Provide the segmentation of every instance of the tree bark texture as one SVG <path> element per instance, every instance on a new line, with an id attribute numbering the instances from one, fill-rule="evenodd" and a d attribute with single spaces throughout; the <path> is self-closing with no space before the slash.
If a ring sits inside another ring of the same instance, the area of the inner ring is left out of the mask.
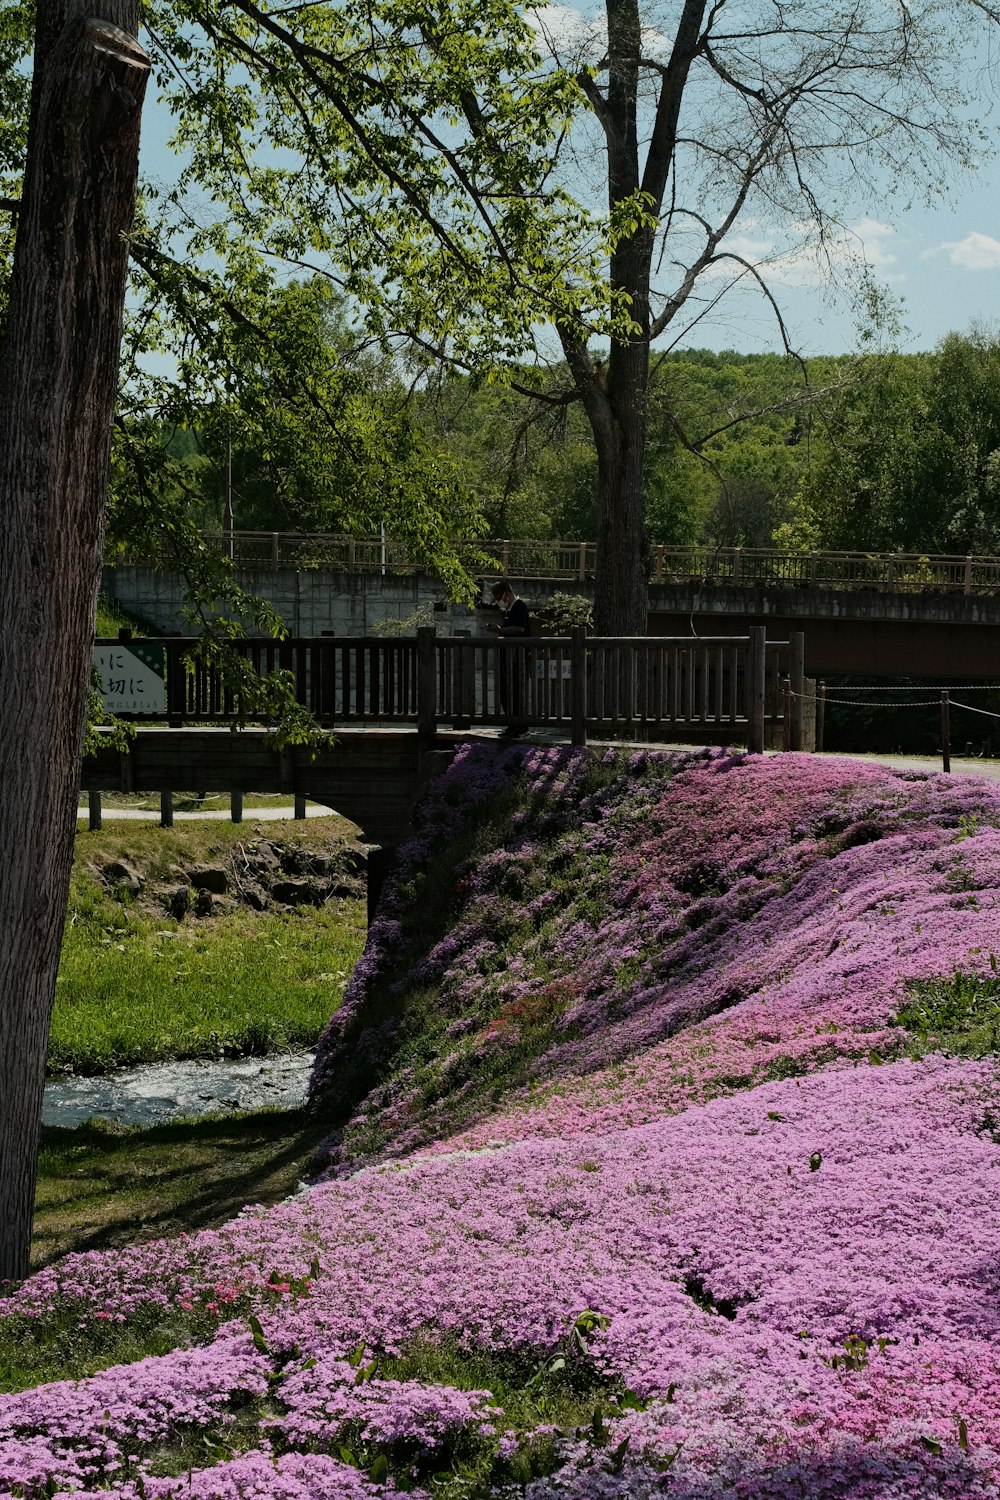
<path id="1" fill-rule="evenodd" d="M 644 475 L 648 420 L 649 364 L 652 331 L 650 293 L 656 220 L 660 214 L 676 143 L 680 107 L 690 68 L 700 44 L 707 0 L 683 0 L 670 59 L 661 72 L 660 90 L 644 163 L 640 161 L 638 102 L 642 33 L 639 0 L 606 0 L 608 31 L 608 86 L 597 112 L 607 141 L 609 214 L 642 192 L 648 219 L 618 241 L 610 256 L 609 287 L 613 297 L 627 305 L 633 332 L 611 340 L 607 368 L 594 364 L 585 349 L 563 346 L 593 432 L 598 458 L 598 571 L 595 589 L 595 627 L 601 635 L 645 635 L 647 630 L 648 584 L 648 541 L 644 520 Z"/>
<path id="2" fill-rule="evenodd" d="M 612 344 L 607 372 L 598 375 L 598 389 L 584 405 L 601 411 L 598 420 L 591 419 L 598 459 L 597 555 L 599 562 L 595 586 L 595 629 L 602 635 L 638 636 L 647 634 L 647 575 L 648 547 L 644 516 L 644 473 L 646 445 L 649 350 L 648 340 L 629 345 Z"/>
<path id="3" fill-rule="evenodd" d="M 150 65 L 138 41 L 139 0 L 39 0 L 27 165 L 19 216 L 9 311 L 0 374 L 0 505 L 4 519 L 0 540 L 0 1278 L 22 1278 L 28 1266 L 46 1049 L 72 861 L 81 748 L 102 545 L 112 420 L 115 401 L 130 232 L 134 215 L 141 107 Z"/>

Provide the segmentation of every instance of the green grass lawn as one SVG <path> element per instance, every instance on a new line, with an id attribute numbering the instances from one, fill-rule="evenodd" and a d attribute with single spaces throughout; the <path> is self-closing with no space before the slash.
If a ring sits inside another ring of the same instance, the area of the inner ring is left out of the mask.
<path id="1" fill-rule="evenodd" d="M 329 1128 L 303 1111 L 266 1110 L 240 1115 L 212 1116 L 143 1128 L 115 1126 L 101 1120 L 77 1129 L 44 1127 L 42 1132 L 32 1261 L 36 1269 L 70 1250 L 81 1251 L 125 1245 L 148 1238 L 222 1224 L 247 1204 L 277 1201 L 291 1194 L 310 1167 L 313 1150 Z"/>
<path id="2" fill-rule="evenodd" d="M 260 913 L 241 907 L 212 917 L 174 919 L 156 901 L 108 890 L 98 871 L 117 858 L 143 871 L 150 881 L 180 881 L 182 868 L 234 860 L 256 833 L 252 824 L 188 824 L 167 831 L 141 823 L 79 833 L 50 1041 L 49 1071 L 105 1072 L 119 1066 L 169 1058 L 259 1054 L 313 1043 L 337 1006 L 365 939 L 364 900 L 347 898 L 316 908 Z M 268 826 L 267 837 L 317 852 L 335 845 L 350 827 L 336 817 Z"/>

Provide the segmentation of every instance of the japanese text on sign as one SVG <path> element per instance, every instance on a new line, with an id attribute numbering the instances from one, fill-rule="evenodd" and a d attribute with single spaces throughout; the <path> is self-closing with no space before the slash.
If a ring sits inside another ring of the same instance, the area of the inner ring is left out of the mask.
<path id="1" fill-rule="evenodd" d="M 165 714 L 166 708 L 164 650 L 159 646 L 117 644 L 112 646 L 94 646 L 93 662 L 100 679 L 100 691 L 106 711 L 116 714 Z"/>

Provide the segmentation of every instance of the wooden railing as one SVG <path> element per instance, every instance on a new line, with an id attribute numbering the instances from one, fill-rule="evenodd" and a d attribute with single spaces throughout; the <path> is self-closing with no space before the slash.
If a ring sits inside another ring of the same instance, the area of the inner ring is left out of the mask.
<path id="1" fill-rule="evenodd" d="M 763 627 L 746 636 L 709 638 L 589 637 L 579 628 L 567 637 L 546 637 L 525 642 L 489 637 L 438 637 L 433 629 L 421 629 L 415 637 L 244 639 L 232 645 L 258 676 L 280 671 L 289 675 L 296 698 L 323 727 L 414 724 L 426 738 L 440 726 L 504 725 L 512 723 L 553 730 L 583 744 L 588 735 L 680 735 L 695 730 L 746 738 L 753 748 L 762 748 L 765 721 L 780 722 L 785 711 L 784 681 L 789 677 L 800 704 L 802 689 L 802 634 L 787 642 L 767 641 Z M 174 636 L 142 641 L 123 632 L 118 641 L 98 641 L 98 648 L 126 645 L 133 651 L 159 647 L 164 650 L 165 694 L 163 717 L 173 727 L 260 718 L 246 711 L 228 673 L 198 656 L 199 641 Z M 149 720 L 151 716 L 125 713 L 120 717 Z"/>
<path id="2" fill-rule="evenodd" d="M 840 551 L 790 552 L 773 549 L 653 546 L 650 550 L 648 574 L 651 583 L 695 582 L 716 585 L 879 590 L 886 592 L 945 591 L 969 594 L 1000 591 L 1000 557 L 877 553 Z M 406 543 L 379 537 L 352 537 L 327 534 L 235 531 L 231 533 L 206 533 L 205 541 L 231 557 L 241 568 L 263 570 L 286 567 L 368 574 L 404 575 L 427 571 Z M 506 574 L 523 581 L 586 581 L 594 577 L 598 561 L 596 543 L 581 541 L 492 540 L 456 542 L 457 554 L 475 575 Z M 111 562 L 148 564 L 150 557 L 124 554 Z"/>

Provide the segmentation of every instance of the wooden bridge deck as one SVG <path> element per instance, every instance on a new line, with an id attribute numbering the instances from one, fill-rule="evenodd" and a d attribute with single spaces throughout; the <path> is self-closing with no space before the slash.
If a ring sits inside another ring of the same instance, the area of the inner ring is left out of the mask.
<path id="1" fill-rule="evenodd" d="M 394 845 L 405 831 L 430 750 L 450 754 L 458 741 L 476 736 L 472 725 L 486 725 L 489 740 L 510 720 L 582 746 L 593 736 L 743 743 L 762 751 L 766 722 L 781 721 L 785 711 L 784 674 L 789 672 L 798 708 L 798 748 L 801 744 L 803 637 L 772 643 L 761 628 L 744 637 L 604 639 L 584 635 L 519 642 L 440 638 L 422 629 L 416 639 L 308 638 L 279 642 L 251 639 L 237 644 L 254 674 L 283 672 L 299 703 L 335 735 L 317 753 L 306 747 L 277 748 L 273 728 L 230 728 L 240 717 L 239 695 L 216 664 L 199 661 L 197 641 L 124 639 L 97 645 L 112 679 L 129 677 L 124 648 L 138 653 L 136 675 L 151 678 L 154 649 L 162 654 L 161 723 L 142 719 L 126 754 L 108 745 L 83 762 L 81 784 L 84 791 L 287 793 L 327 804 L 358 824 L 373 842 Z M 126 690 L 125 681 L 110 681 L 107 689 Z"/>
<path id="2" fill-rule="evenodd" d="M 327 805 L 359 825 L 368 839 L 378 844 L 396 844 L 408 824 L 420 777 L 420 745 L 416 728 L 351 728 L 338 731 L 335 739 L 315 757 L 306 748 L 275 749 L 272 733 L 262 729 L 197 728 L 177 729 L 157 726 L 137 728 L 127 755 L 108 747 L 83 762 L 81 783 L 83 791 L 157 792 L 186 789 L 208 792 L 283 793 L 298 795 Z M 441 734 L 439 748 L 449 754 L 460 736 Z"/>

